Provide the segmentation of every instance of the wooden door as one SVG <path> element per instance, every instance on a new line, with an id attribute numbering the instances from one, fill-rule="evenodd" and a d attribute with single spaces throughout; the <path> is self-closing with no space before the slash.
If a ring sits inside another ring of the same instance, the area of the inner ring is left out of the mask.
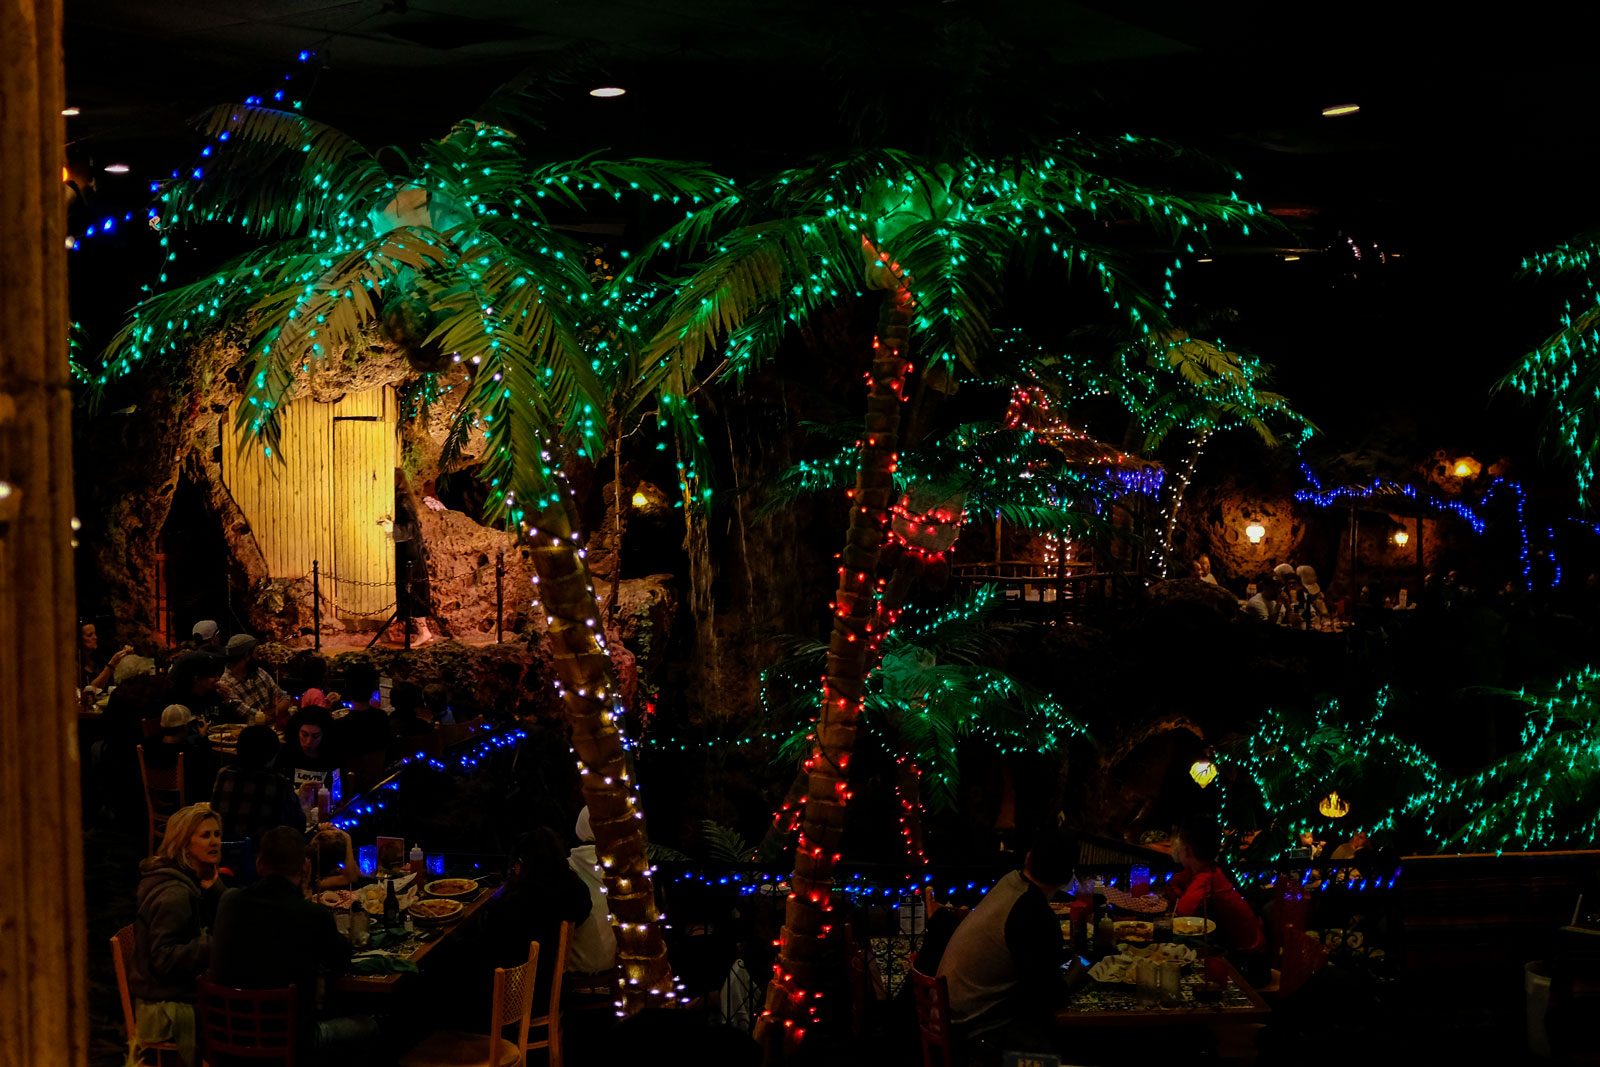
<path id="1" fill-rule="evenodd" d="M 335 405 L 332 418 L 333 470 L 332 498 L 338 511 L 334 524 L 333 557 L 337 611 L 341 617 L 382 623 L 395 608 L 395 555 L 392 541 L 378 520 L 393 517 L 395 452 L 393 399 L 387 389 L 348 394 Z"/>

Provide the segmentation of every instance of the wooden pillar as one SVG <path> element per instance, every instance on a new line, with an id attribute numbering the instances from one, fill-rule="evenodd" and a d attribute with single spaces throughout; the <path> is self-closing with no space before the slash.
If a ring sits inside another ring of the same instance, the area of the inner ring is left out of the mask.
<path id="1" fill-rule="evenodd" d="M 81 1067 L 87 1062 L 86 945 L 74 672 L 75 618 L 71 522 L 74 516 L 68 368 L 64 206 L 62 192 L 64 87 L 61 54 L 62 0 L 0 0 L 0 261 L 0 709 L 0 869 L 13 874 L 13 891 L 0 893 L 0 1067 L 52 1064 Z"/>

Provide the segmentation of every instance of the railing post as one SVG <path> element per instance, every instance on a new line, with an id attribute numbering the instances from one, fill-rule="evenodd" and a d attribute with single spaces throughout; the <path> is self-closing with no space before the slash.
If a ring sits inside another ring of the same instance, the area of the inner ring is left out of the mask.
<path id="1" fill-rule="evenodd" d="M 314 651 L 320 652 L 320 584 L 319 561 L 314 559 L 312 572 L 313 588 Z"/>
<path id="2" fill-rule="evenodd" d="M 496 614 L 495 619 L 496 643 L 502 643 L 503 597 L 504 553 L 502 549 L 497 552 L 496 563 Z"/>
<path id="3" fill-rule="evenodd" d="M 405 567 L 405 580 L 401 595 L 397 597 L 397 610 L 402 620 L 404 639 L 404 649 L 408 652 L 411 648 L 411 621 L 409 600 L 412 594 L 412 562 L 408 560 Z"/>

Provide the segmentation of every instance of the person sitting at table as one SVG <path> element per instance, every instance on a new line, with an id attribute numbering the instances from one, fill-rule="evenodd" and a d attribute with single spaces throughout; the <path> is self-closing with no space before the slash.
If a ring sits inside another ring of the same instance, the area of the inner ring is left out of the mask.
<path id="1" fill-rule="evenodd" d="M 451 704 L 451 692 L 449 687 L 443 683 L 435 682 L 424 687 L 424 704 L 432 720 L 439 725 L 452 725 L 456 722 Z"/>
<path id="2" fill-rule="evenodd" d="M 387 725 L 390 739 L 389 756 L 391 761 L 414 754 L 422 745 L 425 738 L 435 730 L 435 723 L 431 713 L 426 707 L 423 689 L 409 682 L 395 684 L 390 691 L 390 703 L 393 710 Z"/>
<path id="3" fill-rule="evenodd" d="M 327 822 L 321 822 L 307 849 L 307 854 L 311 863 L 310 884 L 316 890 L 341 889 L 353 885 L 360 877 L 352 841 L 348 833 Z"/>
<path id="4" fill-rule="evenodd" d="M 219 760 L 203 730 L 205 723 L 186 706 L 175 704 L 166 707 L 161 713 L 159 741 L 143 743 L 145 766 L 154 769 L 170 770 L 176 766 L 179 755 L 183 755 L 185 796 L 191 798 L 208 798 L 212 793 L 219 767 Z"/>
<path id="5" fill-rule="evenodd" d="M 509 854 L 506 883 L 499 893 L 463 924 L 460 930 L 426 958 L 424 972 L 433 993 L 424 1000 L 461 1030 L 481 1029 L 483 1012 L 491 997 L 494 969 L 526 963 L 529 943 L 538 941 L 540 948 L 534 1004 L 536 1014 L 542 1014 L 557 961 L 557 947 L 561 922 L 582 923 L 592 914 L 588 890 L 566 864 L 566 852 L 557 834 L 543 825 L 523 835 Z"/>
<path id="6" fill-rule="evenodd" d="M 134 951 L 128 969 L 129 990 L 134 999 L 136 1032 L 141 1042 L 174 1041 L 186 1066 L 197 1067 L 195 1014 L 196 978 L 205 970 L 211 949 L 211 929 L 223 888 L 218 872 L 223 838 L 219 819 L 203 802 L 180 809 L 169 820 L 156 854 L 140 862 Z"/>
<path id="7" fill-rule="evenodd" d="M 218 684 L 225 665 L 221 656 L 204 651 L 186 651 L 178 654 L 173 660 L 167 676 L 169 686 L 163 706 L 170 704 L 180 704 L 187 707 L 199 717 L 212 724 L 237 722 L 238 718 L 231 707 L 226 706 L 218 691 Z"/>
<path id="8" fill-rule="evenodd" d="M 339 934 L 331 911 L 305 897 L 311 869 L 304 833 L 289 826 L 278 826 L 264 833 L 255 861 L 260 880 L 249 888 L 228 890 L 220 902 L 210 948 L 210 978 L 219 984 L 240 989 L 274 989 L 294 985 L 299 1006 L 300 1046 L 297 1061 L 341 1065 L 362 1063 L 379 1032 L 371 1017 L 319 1018 L 317 1003 L 318 976 L 343 970 L 350 964 L 351 945 Z"/>
<path id="9" fill-rule="evenodd" d="M 225 653 L 228 665 L 219 680 L 219 689 L 225 699 L 234 705 L 243 721 L 249 723 L 267 723 L 276 721 L 279 714 L 293 707 L 293 702 L 265 669 L 257 664 L 255 657 L 258 640 L 249 634 L 235 634 L 227 643 Z"/>
<path id="10" fill-rule="evenodd" d="M 1071 985 L 1082 982 L 1084 972 L 1076 959 L 1064 979 L 1062 965 L 1066 960 L 1060 923 L 1048 903 L 1071 881 L 1076 849 L 1053 830 L 1040 839 L 1025 856 L 1023 869 L 1004 875 L 954 930 L 938 964 L 937 974 L 948 979 L 951 1024 L 969 1041 L 1006 1049 L 1047 1050 L 1054 1047 L 1054 1012 L 1064 1001 Z"/>
<path id="11" fill-rule="evenodd" d="M 574 931 L 570 942 L 567 972 L 578 980 L 574 987 L 604 986 L 609 997 L 610 977 L 616 958 L 616 942 L 597 858 L 589 809 L 585 805 L 576 820 L 575 832 L 580 844 L 569 852 L 567 865 L 585 886 L 591 903 L 590 911 Z"/>
<path id="12" fill-rule="evenodd" d="M 1184 867 L 1163 890 L 1174 903 L 1174 914 L 1178 916 L 1202 916 L 1215 921 L 1221 941 L 1247 978 L 1260 977 L 1261 965 L 1266 963 L 1265 942 L 1259 920 L 1215 860 L 1222 841 L 1214 816 L 1192 815 L 1181 826 L 1171 856 Z"/>
<path id="13" fill-rule="evenodd" d="M 230 841 L 249 840 L 256 843 L 267 830 L 282 825 L 293 825 L 305 819 L 294 787 L 273 766 L 281 747 L 276 732 L 269 726 L 257 725 L 244 728 L 239 734 L 235 754 L 217 775 L 212 794 L 212 808 L 219 814 L 225 838 Z"/>
<path id="14" fill-rule="evenodd" d="M 325 708 L 302 708 L 290 718 L 286 731 L 286 750 L 280 761 L 298 794 L 302 808 L 309 808 L 316 800 L 316 793 L 319 788 L 331 786 L 332 773 L 339 765 L 334 756 L 330 737 L 333 727 L 333 718 Z"/>

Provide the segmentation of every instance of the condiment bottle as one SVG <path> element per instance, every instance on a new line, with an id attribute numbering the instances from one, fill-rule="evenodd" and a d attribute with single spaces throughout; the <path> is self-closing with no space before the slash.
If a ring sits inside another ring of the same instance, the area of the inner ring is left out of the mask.
<path id="1" fill-rule="evenodd" d="M 1108 911 L 1100 919 L 1096 926 L 1094 944 L 1097 953 L 1111 953 L 1116 951 L 1115 925 Z"/>
<path id="2" fill-rule="evenodd" d="M 425 856 L 419 844 L 414 843 L 408 853 L 408 866 L 411 871 L 419 875 L 425 871 Z"/>

